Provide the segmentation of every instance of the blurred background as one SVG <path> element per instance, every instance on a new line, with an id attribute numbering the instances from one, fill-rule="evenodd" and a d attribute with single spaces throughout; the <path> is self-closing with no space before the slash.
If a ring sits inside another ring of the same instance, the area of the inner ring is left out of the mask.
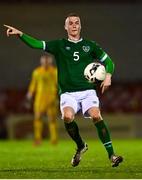
<path id="1" fill-rule="evenodd" d="M 92 39 L 99 43 L 102 48 L 108 53 L 115 63 L 116 67 L 111 88 L 104 94 L 100 95 L 102 114 L 109 125 L 113 137 L 118 138 L 142 138 L 142 57 L 142 34 L 142 5 L 140 0 L 103 0 L 105 1 L 85 0 L 60 1 L 54 0 L 40 0 L 39 2 L 35 0 L 11 0 L 4 1 L 0 1 L 0 57 L 0 139 L 12 139 L 33 138 L 33 114 L 32 110 L 27 110 L 22 106 L 27 90 L 28 85 L 31 79 L 31 74 L 34 68 L 39 65 L 39 58 L 44 52 L 32 49 L 28 47 L 16 37 L 6 37 L 5 30 L 3 24 L 11 25 L 34 37 L 43 40 L 47 40 L 58 39 L 66 36 L 64 29 L 64 22 L 66 15 L 72 12 L 76 12 L 81 16 L 82 22 L 82 36 L 88 39 Z M 90 138 L 94 138 L 95 130 L 90 120 L 78 120 L 82 135 Z M 59 138 L 68 138 L 68 136 L 64 129 L 62 120 L 59 113 L 58 118 Z M 45 124 L 44 129 L 43 136 L 48 138 L 49 134 L 48 129 Z M 77 119 L 82 119 L 82 115 L 78 115 Z"/>

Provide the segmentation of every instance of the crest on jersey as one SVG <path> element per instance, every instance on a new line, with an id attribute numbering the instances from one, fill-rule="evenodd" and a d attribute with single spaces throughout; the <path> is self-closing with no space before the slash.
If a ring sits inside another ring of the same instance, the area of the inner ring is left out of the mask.
<path id="1" fill-rule="evenodd" d="M 89 52 L 90 48 L 90 46 L 82 46 L 82 48 L 85 52 Z"/>

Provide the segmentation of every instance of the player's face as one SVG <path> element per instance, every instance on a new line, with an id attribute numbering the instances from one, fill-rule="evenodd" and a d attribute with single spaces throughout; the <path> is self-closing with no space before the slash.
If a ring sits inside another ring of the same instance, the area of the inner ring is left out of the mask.
<path id="1" fill-rule="evenodd" d="M 68 35 L 68 36 L 72 36 L 75 37 L 80 36 L 81 26 L 80 18 L 78 17 L 73 17 L 75 16 L 71 17 L 68 17 L 65 22 L 65 30 L 67 31 Z"/>
<path id="2" fill-rule="evenodd" d="M 41 65 L 46 68 L 52 65 L 52 58 L 48 57 L 49 58 L 45 57 L 41 57 Z"/>

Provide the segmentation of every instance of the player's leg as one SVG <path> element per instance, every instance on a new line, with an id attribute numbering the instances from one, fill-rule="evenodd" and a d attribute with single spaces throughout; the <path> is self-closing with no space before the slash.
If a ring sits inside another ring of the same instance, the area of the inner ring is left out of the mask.
<path id="1" fill-rule="evenodd" d="M 42 120 L 42 105 L 41 101 L 38 101 L 40 100 L 36 97 L 34 104 L 34 141 L 35 145 L 41 144 L 42 138 L 43 123 Z"/>
<path id="2" fill-rule="evenodd" d="M 118 156 L 115 156 L 111 139 L 109 130 L 101 116 L 100 110 L 99 107 L 99 100 L 97 96 L 95 91 L 93 92 L 91 92 L 89 96 L 83 101 L 82 105 L 83 109 L 83 113 L 86 115 L 90 116 L 92 119 L 94 124 L 97 129 L 98 135 L 106 150 L 108 154 L 109 159 L 111 159 L 113 164 L 111 165 L 114 166 L 118 166 L 121 161 L 122 161 L 122 157 Z"/>
<path id="3" fill-rule="evenodd" d="M 47 111 L 48 121 L 48 125 L 49 129 L 50 137 L 51 144 L 57 144 L 58 140 L 57 124 L 57 105 L 55 104 L 55 100 L 54 103 L 52 103 L 48 106 Z"/>
<path id="4" fill-rule="evenodd" d="M 62 118 L 64 121 L 65 128 L 69 135 L 75 142 L 77 146 L 77 148 L 82 148 L 84 145 L 84 143 L 79 133 L 79 129 L 77 124 L 74 119 L 75 115 L 75 114 L 77 111 L 77 103 L 75 99 L 71 96 L 65 93 L 66 94 L 62 94 L 60 100 L 60 107 L 62 115 Z"/>
<path id="5" fill-rule="evenodd" d="M 85 152 L 88 149 L 87 145 L 82 139 L 80 135 L 78 126 L 74 119 L 75 114 L 77 111 L 77 103 L 75 99 L 69 95 L 65 94 L 63 94 L 62 96 L 61 94 L 60 107 L 62 115 L 62 117 L 64 121 L 65 128 L 69 135 L 73 140 L 76 144 L 77 146 L 77 150 L 74 156 L 73 157 L 71 162 L 72 166 L 77 166 L 79 163 L 81 159 L 81 153 Z"/>
<path id="6" fill-rule="evenodd" d="M 84 147 L 84 143 L 79 133 L 79 129 L 77 124 L 74 120 L 74 115 L 75 113 L 73 109 L 71 108 L 73 107 L 71 107 L 67 106 L 69 107 L 64 107 L 63 110 L 63 115 L 64 113 L 63 118 L 65 127 L 67 131 L 70 136 L 75 142 L 77 146 L 78 150 L 79 149 L 83 147 Z"/>
<path id="7" fill-rule="evenodd" d="M 40 145 L 42 140 L 42 136 L 43 124 L 41 117 L 41 113 L 36 111 L 35 113 L 34 111 L 34 144 L 36 145 Z"/>
<path id="8" fill-rule="evenodd" d="M 108 157 L 110 158 L 114 153 L 114 152 L 111 139 L 110 137 L 110 133 L 104 121 L 103 119 L 102 121 L 102 119 L 99 108 L 95 107 L 93 107 L 89 109 L 88 112 L 88 113 L 92 119 L 94 124 L 97 129 L 98 135 L 101 141 L 105 147 L 108 153 Z"/>
<path id="9" fill-rule="evenodd" d="M 79 133 L 79 129 L 77 124 L 74 120 L 74 115 L 75 113 L 73 108 L 69 107 L 64 107 L 63 110 L 64 116 L 63 116 L 65 127 L 68 133 L 72 139 L 73 139 L 77 146 L 77 149 L 71 161 L 72 166 L 76 166 L 80 163 L 81 159 L 81 155 L 88 150 L 88 146 L 87 145 L 82 139 Z"/>
<path id="10" fill-rule="evenodd" d="M 91 92 L 91 94 L 82 102 L 83 112 L 85 115 L 91 117 L 93 120 L 93 122 L 97 129 L 98 134 L 100 139 L 104 145 L 108 153 L 109 158 L 110 157 L 112 157 L 110 156 L 114 154 L 112 143 L 110 137 L 109 131 L 107 127 L 106 126 L 106 125 L 102 119 L 100 112 L 99 105 L 99 100 L 95 92 Z"/>
<path id="11" fill-rule="evenodd" d="M 98 135 L 106 150 L 108 154 L 108 156 L 112 163 L 112 166 L 115 167 L 119 165 L 119 163 L 121 163 L 123 159 L 121 156 L 117 156 L 115 155 L 111 139 L 109 130 L 101 116 L 100 111 L 100 109 L 96 107 L 93 107 L 88 110 L 88 114 L 92 117 L 94 125 L 95 125 L 97 129 Z"/>

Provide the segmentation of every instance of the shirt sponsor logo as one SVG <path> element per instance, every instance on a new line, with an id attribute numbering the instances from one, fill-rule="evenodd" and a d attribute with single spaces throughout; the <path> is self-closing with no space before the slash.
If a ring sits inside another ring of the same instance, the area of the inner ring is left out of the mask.
<path id="1" fill-rule="evenodd" d="M 68 46 L 66 48 L 65 46 L 66 50 L 70 50 L 72 48 Z"/>
<path id="2" fill-rule="evenodd" d="M 85 52 L 89 52 L 90 48 L 90 46 L 82 46 L 82 48 L 84 51 Z"/>

